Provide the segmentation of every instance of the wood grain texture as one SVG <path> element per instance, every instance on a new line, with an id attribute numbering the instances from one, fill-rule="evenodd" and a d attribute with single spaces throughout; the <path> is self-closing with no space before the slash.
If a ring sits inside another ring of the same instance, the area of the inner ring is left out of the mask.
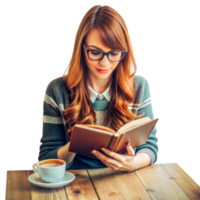
<path id="1" fill-rule="evenodd" d="M 186 195 L 176 183 L 167 173 L 162 167 L 161 165 L 155 164 L 150 166 L 149 166 L 136 171 L 135 172 L 143 184 L 146 189 L 149 193 L 151 195 L 152 199 L 159 200 L 170 200 L 168 199 L 177 200 L 187 200 L 189 199 Z"/>
<path id="2" fill-rule="evenodd" d="M 172 178 L 181 189 L 188 197 L 190 199 L 200 199 L 200 185 L 198 181 L 183 167 L 178 164 L 179 163 L 169 162 L 165 162 L 167 163 L 162 163 L 161 165 L 163 168 Z"/>
<path id="3" fill-rule="evenodd" d="M 68 199 L 71 200 L 75 200 L 73 199 L 80 200 L 95 200 L 99 199 L 96 193 L 92 183 L 89 176 L 87 172 L 87 170 L 67 170 L 67 171 L 72 173 L 75 174 L 76 177 L 75 180 L 66 186 L 65 185 L 65 190 L 67 194 Z"/>
<path id="4" fill-rule="evenodd" d="M 6 195 L 6 200 L 31 200 L 30 191 L 30 183 L 28 180 L 28 178 L 31 173 L 30 171 L 8 171 L 7 174 L 7 178 Z"/>
<path id="5" fill-rule="evenodd" d="M 124 172 L 114 171 L 109 168 L 103 168 L 97 170 L 93 169 L 89 169 L 88 172 L 91 178 L 97 192 L 100 199 L 107 200 L 107 199 L 112 200 L 112 199 L 117 200 L 117 199 L 122 200 L 130 200 L 135 199 L 133 200 L 142 199 L 147 200 L 151 199 L 150 195 L 148 193 L 143 187 L 140 181 L 134 172 L 128 173 Z"/>
<path id="6" fill-rule="evenodd" d="M 182 199 L 190 199 L 195 200 L 200 199 L 200 187 L 176 164 L 156 164 L 140 169 L 130 173 L 127 172 L 113 171 L 109 168 L 81 170 L 66 170 L 76 175 L 75 180 L 66 186 L 56 189 L 41 188 L 32 184 L 28 181 L 28 176 L 34 172 L 32 170 L 24 171 L 7 171 L 6 200 L 72 200 L 87 200 L 106 199 L 113 200 L 133 199 L 135 200 L 140 199 L 144 200 L 155 199 L 163 200 L 164 199 L 171 200 Z"/>

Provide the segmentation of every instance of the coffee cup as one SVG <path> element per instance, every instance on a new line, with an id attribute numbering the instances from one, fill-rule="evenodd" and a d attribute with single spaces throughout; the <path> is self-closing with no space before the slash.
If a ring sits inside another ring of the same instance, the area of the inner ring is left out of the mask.
<path id="1" fill-rule="evenodd" d="M 66 162 L 64 160 L 58 159 L 46 159 L 48 160 L 43 160 L 38 162 L 34 164 L 33 165 L 32 167 L 35 173 L 38 173 L 39 177 L 45 182 L 51 183 L 55 183 L 62 179 L 64 177 L 66 168 Z"/>

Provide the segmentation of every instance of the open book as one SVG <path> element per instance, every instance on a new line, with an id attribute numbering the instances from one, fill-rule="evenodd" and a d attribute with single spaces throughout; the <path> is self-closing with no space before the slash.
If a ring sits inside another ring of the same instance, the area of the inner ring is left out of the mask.
<path id="1" fill-rule="evenodd" d="M 101 148 L 103 147 L 115 152 L 122 154 L 126 152 L 126 146 L 128 142 L 130 143 L 133 148 L 137 147 L 141 145 L 145 144 L 148 138 L 156 124 L 158 119 L 151 120 L 148 116 L 144 118 L 140 118 L 130 122 L 124 125 L 116 132 L 110 128 L 103 126 L 95 125 L 77 124 L 73 127 L 71 135 L 69 150 L 70 152 L 74 152 L 80 154 L 90 156 L 95 156 L 90 152 L 95 149 L 100 150 L 102 153 Z"/>

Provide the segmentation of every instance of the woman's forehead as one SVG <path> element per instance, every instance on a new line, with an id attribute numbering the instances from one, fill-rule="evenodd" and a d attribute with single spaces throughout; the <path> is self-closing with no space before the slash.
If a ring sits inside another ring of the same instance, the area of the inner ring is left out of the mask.
<path id="1" fill-rule="evenodd" d="M 89 31 L 86 36 L 85 40 L 90 42 L 91 41 L 97 42 L 98 43 L 102 43 L 102 40 L 100 34 L 97 29 L 93 29 Z"/>
<path id="2" fill-rule="evenodd" d="M 94 49 L 94 48 L 96 49 L 102 51 L 109 52 L 107 51 L 112 51 L 113 49 L 109 47 L 104 43 L 100 34 L 96 29 L 93 29 L 89 31 L 85 38 L 85 43 L 84 43 L 86 47 L 86 48 L 90 48 Z M 99 47 L 97 48 L 94 47 Z"/>

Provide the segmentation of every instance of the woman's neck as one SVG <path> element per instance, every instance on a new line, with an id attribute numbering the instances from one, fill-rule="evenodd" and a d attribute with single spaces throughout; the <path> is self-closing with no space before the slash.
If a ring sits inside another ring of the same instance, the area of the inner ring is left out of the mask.
<path id="1" fill-rule="evenodd" d="M 88 85 L 96 92 L 100 94 L 104 92 L 110 85 L 112 81 L 113 80 L 105 81 L 92 81 L 90 78 L 88 81 L 87 79 L 87 83 L 86 81 L 87 85 Z"/>

